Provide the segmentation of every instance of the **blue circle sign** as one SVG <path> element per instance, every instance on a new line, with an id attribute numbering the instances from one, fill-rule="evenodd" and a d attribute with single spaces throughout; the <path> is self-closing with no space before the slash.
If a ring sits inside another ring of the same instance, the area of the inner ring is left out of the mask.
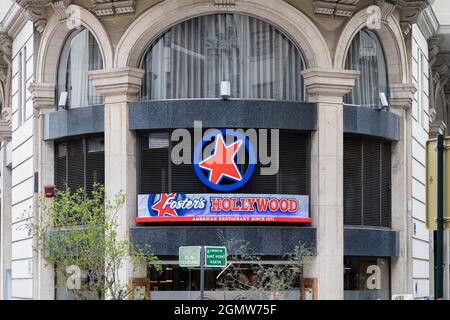
<path id="1" fill-rule="evenodd" d="M 247 183 L 255 170 L 256 158 L 255 152 L 249 139 L 245 135 L 238 131 L 232 130 L 212 130 L 205 134 L 195 147 L 193 158 L 194 168 L 196 174 L 202 183 L 215 190 L 225 192 L 238 189 Z M 245 174 L 243 174 L 237 165 L 237 155 L 244 147 L 248 155 L 249 161 Z M 211 154 L 202 160 L 202 155 L 205 145 L 213 139 L 214 137 L 214 146 Z M 233 137 L 233 143 L 226 144 L 226 137 Z"/>

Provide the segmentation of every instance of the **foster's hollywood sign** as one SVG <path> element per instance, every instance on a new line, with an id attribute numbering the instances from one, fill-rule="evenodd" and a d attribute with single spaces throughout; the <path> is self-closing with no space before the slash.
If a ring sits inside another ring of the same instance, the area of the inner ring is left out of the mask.
<path id="1" fill-rule="evenodd" d="M 309 197 L 296 195 L 268 195 L 246 194 L 195 194 L 173 193 L 138 195 L 138 216 L 135 222 L 249 222 L 289 222 L 310 223 L 311 219 L 309 216 Z"/>

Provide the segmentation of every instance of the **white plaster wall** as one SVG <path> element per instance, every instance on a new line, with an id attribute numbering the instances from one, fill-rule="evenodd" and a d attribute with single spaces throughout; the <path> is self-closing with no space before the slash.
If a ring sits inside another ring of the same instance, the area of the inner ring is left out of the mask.
<path id="1" fill-rule="evenodd" d="M 12 101 L 12 141 L 13 145 L 12 182 L 12 293 L 12 299 L 33 299 L 33 240 L 27 227 L 33 214 L 34 178 L 33 159 L 33 124 L 31 96 L 29 92 L 25 89 L 23 111 L 25 115 L 24 123 L 19 124 L 19 97 L 24 85 L 20 84 L 19 69 L 19 53 L 26 51 L 26 70 L 24 74 L 27 85 L 33 81 L 34 65 L 34 49 L 33 24 L 28 21 L 13 40 Z"/>
<path id="2" fill-rule="evenodd" d="M 428 56 L 428 45 L 426 40 L 417 25 L 414 25 L 412 29 L 412 57 L 411 66 L 413 83 L 417 86 L 417 91 L 415 95 L 412 110 L 412 197 L 411 201 L 413 220 L 412 232 L 413 260 L 413 293 L 415 297 L 419 298 L 430 295 L 430 239 L 429 232 L 425 224 L 425 146 L 428 139 L 429 123 L 428 111 L 429 109 L 429 79 Z"/>

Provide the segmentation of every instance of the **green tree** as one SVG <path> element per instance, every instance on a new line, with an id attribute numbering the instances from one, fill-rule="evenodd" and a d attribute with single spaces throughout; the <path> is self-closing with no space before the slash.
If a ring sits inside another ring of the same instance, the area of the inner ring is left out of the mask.
<path id="1" fill-rule="evenodd" d="M 227 248 L 229 258 L 232 262 L 218 279 L 217 284 L 225 290 L 234 290 L 243 292 L 244 298 L 248 298 L 256 293 L 268 299 L 283 299 L 283 292 L 293 289 L 297 280 L 301 286 L 303 278 L 305 265 L 311 261 L 313 256 L 313 251 L 306 245 L 300 242 L 295 246 L 292 252 L 286 254 L 282 257 L 283 263 L 277 264 L 264 264 L 261 256 L 255 253 L 249 241 L 238 240 L 234 239 L 226 239 L 222 234 L 218 234 L 223 243 Z"/>
<path id="2" fill-rule="evenodd" d="M 158 258 L 152 253 L 151 246 L 138 249 L 133 247 L 128 240 L 120 239 L 117 232 L 119 211 L 124 204 L 125 194 L 121 192 L 111 200 L 106 197 L 104 186 L 96 183 L 89 195 L 82 187 L 73 192 L 68 188 L 64 190 L 56 190 L 55 195 L 50 201 L 41 200 L 42 216 L 37 223 L 31 223 L 29 227 L 37 240 L 36 250 L 40 251 L 48 263 L 55 266 L 55 270 L 60 280 L 56 285 L 60 288 L 66 288 L 71 291 L 76 299 L 116 299 L 120 300 L 129 298 L 135 289 L 130 284 L 120 280 L 119 271 L 127 264 L 132 264 L 135 269 L 140 262 L 152 266 L 156 271 L 161 271 L 161 266 L 158 262 Z"/>

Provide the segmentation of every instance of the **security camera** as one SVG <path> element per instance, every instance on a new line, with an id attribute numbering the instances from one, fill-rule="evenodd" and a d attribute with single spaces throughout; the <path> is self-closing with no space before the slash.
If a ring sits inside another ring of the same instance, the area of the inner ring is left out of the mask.
<path id="1" fill-rule="evenodd" d="M 221 97 L 224 99 L 229 99 L 231 95 L 231 86 L 230 81 L 221 81 L 220 92 Z"/>
<path id="2" fill-rule="evenodd" d="M 384 92 L 380 92 L 379 95 L 380 102 L 381 106 L 381 109 L 386 109 L 389 105 L 386 95 Z"/>

